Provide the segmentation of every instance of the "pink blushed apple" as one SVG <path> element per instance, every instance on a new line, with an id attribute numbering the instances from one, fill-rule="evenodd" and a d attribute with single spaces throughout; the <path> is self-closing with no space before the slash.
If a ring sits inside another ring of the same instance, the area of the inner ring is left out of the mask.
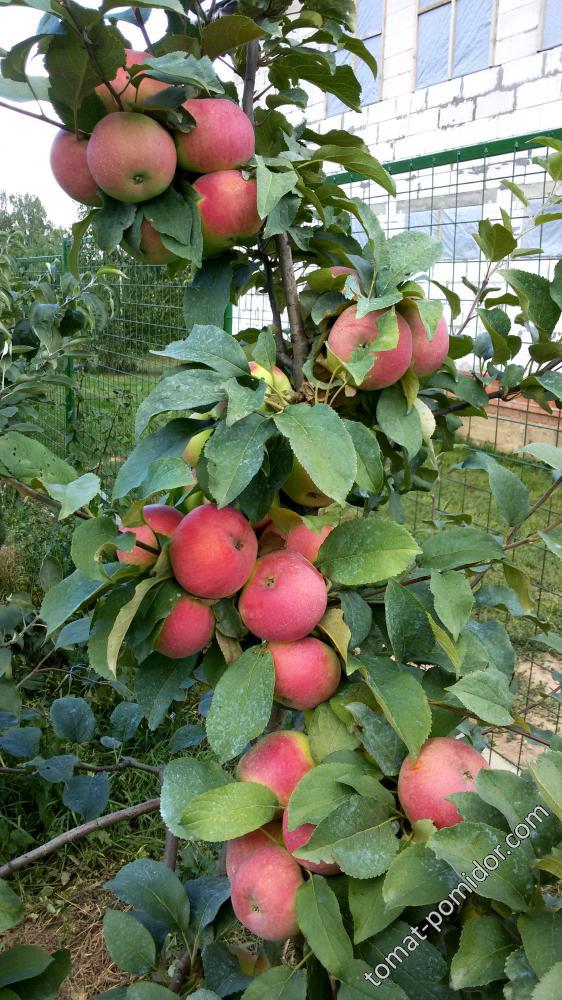
<path id="1" fill-rule="evenodd" d="M 283 838 L 286 849 L 292 855 L 307 844 L 316 828 L 313 824 L 306 823 L 299 826 L 291 831 L 288 828 L 288 810 L 286 809 L 283 816 Z M 300 866 L 313 873 L 325 875 L 333 875 L 340 874 L 341 870 L 337 864 L 325 862 L 312 862 L 301 859 L 297 857 L 296 859 Z"/>
<path id="2" fill-rule="evenodd" d="M 406 815 L 411 822 L 422 819 L 431 819 L 437 828 L 452 826 L 462 821 L 462 817 L 453 803 L 446 798 L 453 793 L 474 791 L 474 781 L 479 771 L 489 766 L 482 755 L 472 747 L 462 741 L 446 737 L 438 737 L 427 740 L 415 761 L 407 755 L 400 769 L 398 784 L 398 797 Z"/>
<path id="3" fill-rule="evenodd" d="M 420 377 L 430 374 L 439 369 L 448 353 L 449 345 L 449 336 L 447 323 L 444 317 L 441 317 L 431 340 L 429 338 L 416 307 L 413 303 L 404 301 L 400 308 L 402 314 L 410 327 L 412 335 L 413 349 L 411 367 L 415 374 Z"/>
<path id="4" fill-rule="evenodd" d="M 338 657 L 334 650 L 324 642 L 313 637 L 308 637 L 294 642 L 270 642 L 266 645 L 274 660 L 275 680 L 274 698 L 280 703 L 299 710 L 314 708 L 331 697 L 337 689 L 340 681 L 341 669 Z"/>
<path id="5" fill-rule="evenodd" d="M 59 186 L 73 199 L 86 205 L 93 206 L 98 206 L 102 204 L 102 198 L 87 163 L 87 156 L 88 140 L 71 132 L 60 130 L 57 134 L 51 148 L 50 157 L 51 170 Z"/>
<path id="6" fill-rule="evenodd" d="M 281 806 L 285 807 L 294 789 L 301 779 L 314 765 L 308 737 L 304 733 L 293 731 L 278 731 L 259 740 L 239 761 L 237 771 L 238 779 L 265 785 L 277 796 Z"/>
<path id="7" fill-rule="evenodd" d="M 180 511 L 175 508 L 165 504 L 150 504 L 143 507 L 143 517 L 146 524 L 155 532 L 162 535 L 170 537 L 183 519 L 184 515 Z"/>
<path id="8" fill-rule="evenodd" d="M 142 114 L 131 112 L 114 112 L 101 119 L 94 128 L 88 144 L 87 161 L 91 174 L 99 187 L 113 198 L 125 202 L 141 202 L 156 197 L 168 187 L 173 179 L 177 164 L 175 146 L 171 135 L 154 120 Z"/>
<path id="9" fill-rule="evenodd" d="M 316 627 L 326 611 L 327 603 L 327 590 L 325 581 L 316 568 L 300 553 L 287 551 L 276 551 L 260 558 L 242 592 L 239 602 L 239 610 L 246 627 L 255 635 L 263 639 L 278 641 L 292 641 L 303 638 Z"/>
<path id="10" fill-rule="evenodd" d="M 239 512 L 231 508 L 219 508 L 213 503 L 196 508 L 186 515 L 173 534 L 170 544 L 170 561 L 175 578 L 188 593 L 205 598 L 220 598 L 230 596 L 242 587 L 252 572 L 257 557 L 257 538 L 248 520 Z"/>
<path id="11" fill-rule="evenodd" d="M 152 565 L 157 561 L 158 555 L 135 545 L 131 551 L 123 551 L 117 550 L 117 559 L 123 563 L 135 565 Z M 159 549 L 158 542 L 154 533 L 148 525 L 141 525 L 137 527 L 128 527 L 124 525 L 120 525 L 117 530 L 121 533 L 130 533 L 134 534 L 137 540 L 150 547 L 157 550 Z"/>
<path id="12" fill-rule="evenodd" d="M 163 623 L 154 643 L 154 648 L 167 657 L 175 659 L 189 656 L 205 648 L 211 640 L 214 630 L 214 619 L 213 614 L 209 606 L 185 594 L 181 595 Z"/>
<path id="13" fill-rule="evenodd" d="M 380 389 L 395 383 L 405 374 L 412 360 L 412 336 L 409 325 L 400 314 L 396 313 L 398 328 L 398 341 L 396 347 L 376 353 L 376 343 L 379 332 L 379 319 L 389 310 L 375 310 L 360 318 L 357 315 L 357 306 L 350 306 L 339 315 L 330 331 L 327 342 L 331 356 L 330 365 L 339 359 L 344 362 L 348 362 L 357 348 L 367 345 L 373 345 L 373 365 L 359 387 L 368 390 Z"/>
<path id="14" fill-rule="evenodd" d="M 320 531 L 315 531 L 303 523 L 296 526 L 289 531 L 287 538 L 287 547 L 289 550 L 299 552 L 312 563 L 316 562 L 320 548 L 323 542 L 333 530 L 333 526 L 329 525 L 323 525 Z"/>
<path id="15" fill-rule="evenodd" d="M 253 156 L 255 147 L 254 129 L 249 119 L 239 106 L 228 99 L 220 98 L 195 98 L 184 102 L 183 107 L 195 118 L 196 125 L 190 132 L 177 132 L 176 137 L 177 156 L 180 167 L 192 173 L 203 174 L 232 169 L 243 165 Z"/>
<path id="16" fill-rule="evenodd" d="M 255 179 L 245 180 L 241 172 L 237 170 L 215 172 L 201 176 L 194 182 L 193 187 L 199 198 L 197 205 L 201 219 L 205 256 L 213 256 L 234 245 L 237 240 L 255 235 L 261 227 L 262 221 L 257 212 L 257 188 Z"/>
<path id="17" fill-rule="evenodd" d="M 226 850 L 226 869 L 228 877 L 232 880 L 240 865 L 249 857 L 264 847 L 283 844 L 283 836 L 280 822 L 272 821 L 263 827 L 228 842 Z"/>
<path id="18" fill-rule="evenodd" d="M 137 86 L 131 82 L 130 67 L 143 65 L 145 59 L 150 58 L 149 53 L 125 48 L 125 66 L 119 68 L 111 83 L 112 89 L 119 97 L 122 108 L 120 108 L 110 90 L 104 83 L 96 87 L 96 92 L 109 113 L 121 110 L 132 111 L 145 106 L 147 100 L 159 92 L 168 88 L 169 84 L 146 77 L 142 78 Z"/>
<path id="19" fill-rule="evenodd" d="M 283 940 L 295 934 L 298 929 L 296 913 L 296 894 L 303 881 L 300 867 L 282 847 L 270 846 L 259 850 L 241 864 L 231 882 L 231 901 L 236 916 L 241 923 L 259 937 L 270 941 Z"/>

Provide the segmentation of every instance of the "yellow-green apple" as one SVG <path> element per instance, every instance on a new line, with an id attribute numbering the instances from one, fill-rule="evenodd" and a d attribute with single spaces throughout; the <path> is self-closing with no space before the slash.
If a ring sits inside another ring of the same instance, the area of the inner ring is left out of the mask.
<path id="1" fill-rule="evenodd" d="M 206 443 L 213 433 L 214 428 L 210 427 L 198 432 L 191 437 L 182 454 L 183 459 L 191 466 L 195 467 L 199 461 Z"/>
<path id="2" fill-rule="evenodd" d="M 104 117 L 96 124 L 87 146 L 87 162 L 91 173 L 98 186 L 113 198 L 125 202 L 141 202 L 156 197 L 168 187 L 173 179 L 177 165 L 175 146 L 171 135 L 154 120 L 145 115 L 132 112 L 114 112 Z"/>
<path id="3" fill-rule="evenodd" d="M 88 139 L 79 137 L 71 132 L 60 130 L 57 134 L 52 145 L 50 155 L 50 166 L 55 179 L 61 188 L 72 198 L 77 201 L 90 206 L 98 206 L 102 204 L 102 198 L 87 163 L 87 157 Z"/>
<path id="4" fill-rule="evenodd" d="M 129 68 L 135 65 L 141 66 L 150 53 L 125 48 L 125 65 L 117 70 L 115 77 L 111 82 L 112 88 L 119 97 L 123 110 L 132 111 L 144 106 L 147 100 L 155 94 L 167 88 L 169 84 L 146 77 L 141 80 L 137 87 L 132 83 Z M 111 92 L 105 84 L 101 84 L 95 88 L 98 95 L 109 113 L 121 110 Z"/>
<path id="5" fill-rule="evenodd" d="M 237 776 L 240 780 L 266 785 L 277 797 L 281 807 L 285 807 L 294 789 L 301 779 L 314 765 L 308 737 L 303 733 L 295 731 L 278 731 L 262 738 L 240 758 L 237 769 Z"/>
<path id="6" fill-rule="evenodd" d="M 401 766 L 398 783 L 398 797 L 406 815 L 411 822 L 422 819 L 431 819 L 437 828 L 452 826 L 462 821 L 462 817 L 453 803 L 446 798 L 453 793 L 474 791 L 474 781 L 480 770 L 489 766 L 482 755 L 469 745 L 457 739 L 446 737 L 436 737 L 428 740 L 422 747 L 417 759 L 407 756 Z"/>
<path id="7" fill-rule="evenodd" d="M 237 870 L 244 861 L 258 850 L 276 844 L 283 845 L 283 837 L 280 822 L 272 821 L 259 829 L 227 842 L 226 855 L 226 872 L 231 881 Z"/>
<path id="8" fill-rule="evenodd" d="M 148 551 L 135 545 L 131 551 L 123 551 L 117 550 L 117 557 L 119 561 L 127 564 L 140 565 L 150 565 L 155 563 L 158 557 L 157 554 Z M 158 550 L 159 546 L 155 535 L 151 528 L 146 524 L 135 527 L 128 527 L 124 525 L 120 525 L 117 530 L 121 533 L 130 533 L 134 534 L 137 540 Z"/>
<path id="9" fill-rule="evenodd" d="M 410 327 L 413 345 L 411 367 L 415 374 L 421 377 L 432 373 L 438 369 L 447 355 L 449 347 L 449 336 L 447 323 L 444 316 L 441 317 L 431 340 L 429 340 L 427 332 L 423 324 L 418 311 L 414 303 L 404 300 L 400 308 L 401 313 Z"/>
<path id="10" fill-rule="evenodd" d="M 309 561 L 299 553 L 284 550 L 272 552 L 258 559 L 239 599 L 239 611 L 246 627 L 255 635 L 263 639 L 277 641 L 292 641 L 303 638 L 316 627 L 326 611 L 327 603 L 327 588 L 323 577 Z"/>
<path id="11" fill-rule="evenodd" d="M 332 499 L 318 489 L 316 485 L 297 459 L 294 459 L 291 474 L 285 482 L 282 487 L 283 492 L 293 500 L 302 506 L 311 507 L 319 507 L 326 506 L 332 503 Z"/>
<path id="12" fill-rule="evenodd" d="M 296 526 L 290 530 L 287 536 L 287 547 L 289 550 L 299 552 L 312 563 L 316 562 L 321 544 L 333 530 L 333 526 L 329 525 L 322 526 L 320 531 L 315 531 L 303 523 Z"/>
<path id="13" fill-rule="evenodd" d="M 150 504 L 143 507 L 143 517 L 146 524 L 155 532 L 162 535 L 170 537 L 183 518 L 184 515 L 180 511 L 173 507 L 165 504 Z"/>
<path id="14" fill-rule="evenodd" d="M 293 392 L 293 388 L 289 379 L 285 373 L 276 365 L 272 366 L 273 386 L 281 395 Z"/>
<path id="15" fill-rule="evenodd" d="M 283 816 L 283 838 L 286 849 L 292 855 L 307 844 L 316 828 L 313 824 L 306 823 L 299 826 L 295 829 L 291 831 L 288 827 L 288 810 L 286 809 Z M 341 870 L 337 864 L 326 862 L 312 862 L 301 859 L 297 857 L 296 859 L 300 866 L 313 873 L 325 875 L 333 875 L 340 874 Z"/>
<path id="16" fill-rule="evenodd" d="M 239 170 L 216 171 L 199 177 L 192 185 L 198 196 L 197 205 L 201 219 L 205 256 L 216 255 L 234 245 L 238 239 L 245 238 L 255 235 L 261 227 L 262 223 L 257 211 L 257 188 L 255 179 L 245 180 Z"/>
<path id="17" fill-rule="evenodd" d="M 268 642 L 267 647 L 273 658 L 275 675 L 274 697 L 278 702 L 294 709 L 303 710 L 315 707 L 330 698 L 338 688 L 341 676 L 341 669 L 338 657 L 333 649 L 324 642 L 313 637 L 308 637 L 292 642 Z"/>
<path id="18" fill-rule="evenodd" d="M 249 976 L 256 976 L 266 971 L 271 968 L 271 964 L 267 956 L 264 951 L 254 952 L 246 948 L 232 945 L 228 945 L 228 950 L 237 958 L 241 972 Z"/>
<path id="19" fill-rule="evenodd" d="M 298 929 L 296 913 L 296 894 L 303 881 L 301 870 L 298 864 L 283 848 L 274 845 L 260 849 L 241 864 L 231 882 L 231 902 L 236 917 L 243 925 L 259 937 L 269 941 L 283 940 L 295 934 Z"/>
<path id="20" fill-rule="evenodd" d="M 193 490 L 186 498 L 183 502 L 182 506 L 185 512 L 188 513 L 200 506 L 204 504 L 208 504 L 210 502 L 204 496 L 200 490 Z"/>
<path id="21" fill-rule="evenodd" d="M 180 166 L 191 173 L 202 174 L 232 169 L 243 165 L 253 156 L 255 148 L 254 129 L 249 119 L 239 106 L 228 99 L 222 98 L 195 98 L 184 102 L 183 106 L 195 120 L 195 127 L 189 132 L 178 132 L 176 136 L 177 158 Z"/>
<path id="22" fill-rule="evenodd" d="M 214 620 L 211 608 L 207 605 L 183 593 L 178 599 L 167 616 L 155 639 L 154 647 L 157 651 L 170 658 L 181 658 L 189 656 L 205 648 L 211 640 L 214 629 Z"/>
<path id="23" fill-rule="evenodd" d="M 205 598 L 220 598 L 230 596 L 240 589 L 248 579 L 255 564 L 257 553 L 257 538 L 249 522 L 240 512 L 228 507 L 220 509 L 213 503 L 196 508 L 186 515 L 173 534 L 169 549 L 171 566 L 175 578 L 188 593 Z"/>
<path id="24" fill-rule="evenodd" d="M 333 370 L 339 361 L 348 362 L 356 349 L 366 345 L 372 345 L 373 364 L 359 388 L 370 390 L 379 389 L 394 384 L 405 374 L 412 360 L 412 336 L 409 325 L 400 314 L 396 313 L 398 328 L 398 341 L 396 347 L 376 353 L 376 343 L 379 332 L 379 320 L 389 310 L 376 310 L 360 318 L 357 317 L 357 307 L 353 305 L 346 309 L 339 315 L 331 329 L 327 339 L 328 352 L 327 365 Z"/>
<path id="25" fill-rule="evenodd" d="M 127 251 L 132 257 L 140 263 L 149 264 L 165 264 L 170 263 L 178 259 L 176 255 L 165 247 L 160 234 L 154 227 L 149 220 L 145 218 L 141 223 L 140 238 L 140 250 L 135 249 L 129 240 L 123 239 L 120 246 Z"/>

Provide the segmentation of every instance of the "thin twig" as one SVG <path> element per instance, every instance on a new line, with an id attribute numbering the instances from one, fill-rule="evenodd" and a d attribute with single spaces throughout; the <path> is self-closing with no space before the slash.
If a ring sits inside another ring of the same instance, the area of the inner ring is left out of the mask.
<path id="1" fill-rule="evenodd" d="M 514 539 L 522 523 L 531 518 L 538 509 L 544 505 L 544 504 L 562 483 L 562 473 L 537 500 L 529 509 L 523 521 L 519 524 L 513 527 L 507 535 L 505 540 L 506 546 Z"/>
<path id="2" fill-rule="evenodd" d="M 294 269 L 291 247 L 287 235 L 283 233 L 275 236 L 275 241 L 280 265 L 281 275 L 287 306 L 291 336 L 293 360 L 293 383 L 296 390 L 300 389 L 303 379 L 303 366 L 308 354 L 309 346 L 304 327 Z"/>
<path id="3" fill-rule="evenodd" d="M 124 757 L 118 762 L 113 764 L 103 765 L 98 765 L 79 761 L 74 764 L 74 769 L 92 772 L 121 772 L 130 769 L 134 769 L 153 774 L 160 779 L 161 775 L 161 769 L 155 766 L 148 765 L 129 757 Z M 23 777 L 33 776 L 35 772 L 29 770 L 22 767 L 0 767 L 0 776 L 8 775 L 15 775 Z"/>
<path id="4" fill-rule="evenodd" d="M 148 35 L 145 24 L 143 20 L 141 12 L 138 8 L 134 8 L 134 14 L 136 22 L 145 42 L 148 52 L 153 56 L 155 56 L 155 52 L 154 47 Z"/>
<path id="5" fill-rule="evenodd" d="M 106 828 L 122 821 L 127 821 L 158 810 L 160 805 L 160 799 L 156 798 L 102 816 L 71 829 L 36 848 L 24 854 L 19 856 L 0 867 L 0 878 L 6 878 L 15 871 L 46 857 L 60 848 L 98 830 Z"/>
<path id="6" fill-rule="evenodd" d="M 3 101 L 0 101 L 0 107 L 10 110 L 23 115 L 46 123 L 56 127 L 57 128 L 75 134 L 75 129 L 60 122 L 50 118 L 42 113 L 36 113 L 18 106 L 14 106 Z"/>

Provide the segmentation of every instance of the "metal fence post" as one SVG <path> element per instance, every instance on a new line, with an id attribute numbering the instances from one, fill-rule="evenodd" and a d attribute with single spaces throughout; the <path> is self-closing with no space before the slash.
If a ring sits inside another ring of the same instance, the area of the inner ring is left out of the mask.
<path id="1" fill-rule="evenodd" d="M 71 436 L 74 426 L 76 415 L 75 394 L 73 386 L 67 386 L 65 389 L 65 433 L 64 438 L 65 452 L 68 453 Z M 63 237 L 62 244 L 61 253 L 62 273 L 68 272 L 68 259 L 72 240 L 68 237 Z M 65 374 L 72 379 L 74 369 L 73 362 L 73 358 L 69 356 L 66 362 Z"/>

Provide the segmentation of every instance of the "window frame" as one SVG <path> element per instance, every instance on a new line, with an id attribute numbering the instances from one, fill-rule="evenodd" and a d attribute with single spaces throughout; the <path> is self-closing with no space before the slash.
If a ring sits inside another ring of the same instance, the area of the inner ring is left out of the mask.
<path id="1" fill-rule="evenodd" d="M 361 106 L 361 111 L 370 106 L 380 103 L 383 99 L 383 93 L 384 77 L 383 72 L 385 31 L 388 0 L 382 0 L 381 27 L 380 31 L 360 36 L 355 32 L 353 36 L 364 42 L 370 39 L 380 37 L 380 56 L 377 62 L 377 81 L 379 85 L 379 94 L 377 100 Z M 330 98 L 336 95 L 325 94 L 325 117 L 335 118 L 339 114 L 343 114 L 353 110 L 345 105 L 345 110 L 329 115 L 329 104 Z M 360 58 L 353 53 L 349 53 L 351 67 L 355 70 L 356 60 Z"/>
<path id="2" fill-rule="evenodd" d="M 539 45 L 537 51 L 543 52 L 547 52 L 554 48 L 555 48 L 562 44 L 562 39 L 552 45 L 546 45 L 545 40 L 546 14 L 547 4 L 548 0 L 542 0 L 540 9 L 538 31 L 538 35 Z"/>
<path id="3" fill-rule="evenodd" d="M 412 71 L 412 87 L 413 91 L 457 79 L 472 74 L 454 74 L 454 66 L 457 20 L 457 0 L 433 0 L 429 2 L 425 0 L 418 0 L 416 14 L 416 33 L 413 66 Z M 420 20 L 423 15 L 431 11 L 449 5 L 451 9 L 451 18 L 449 34 L 448 67 L 448 74 L 446 79 L 433 84 L 427 84 L 417 87 L 417 73 L 419 46 Z M 488 65 L 472 72 L 479 72 L 494 65 L 498 15 L 499 0 L 492 0 L 492 11 L 488 52 Z M 546 10 L 546 0 L 543 0 L 543 10 Z M 426 4 L 422 10 L 422 3 Z"/>

